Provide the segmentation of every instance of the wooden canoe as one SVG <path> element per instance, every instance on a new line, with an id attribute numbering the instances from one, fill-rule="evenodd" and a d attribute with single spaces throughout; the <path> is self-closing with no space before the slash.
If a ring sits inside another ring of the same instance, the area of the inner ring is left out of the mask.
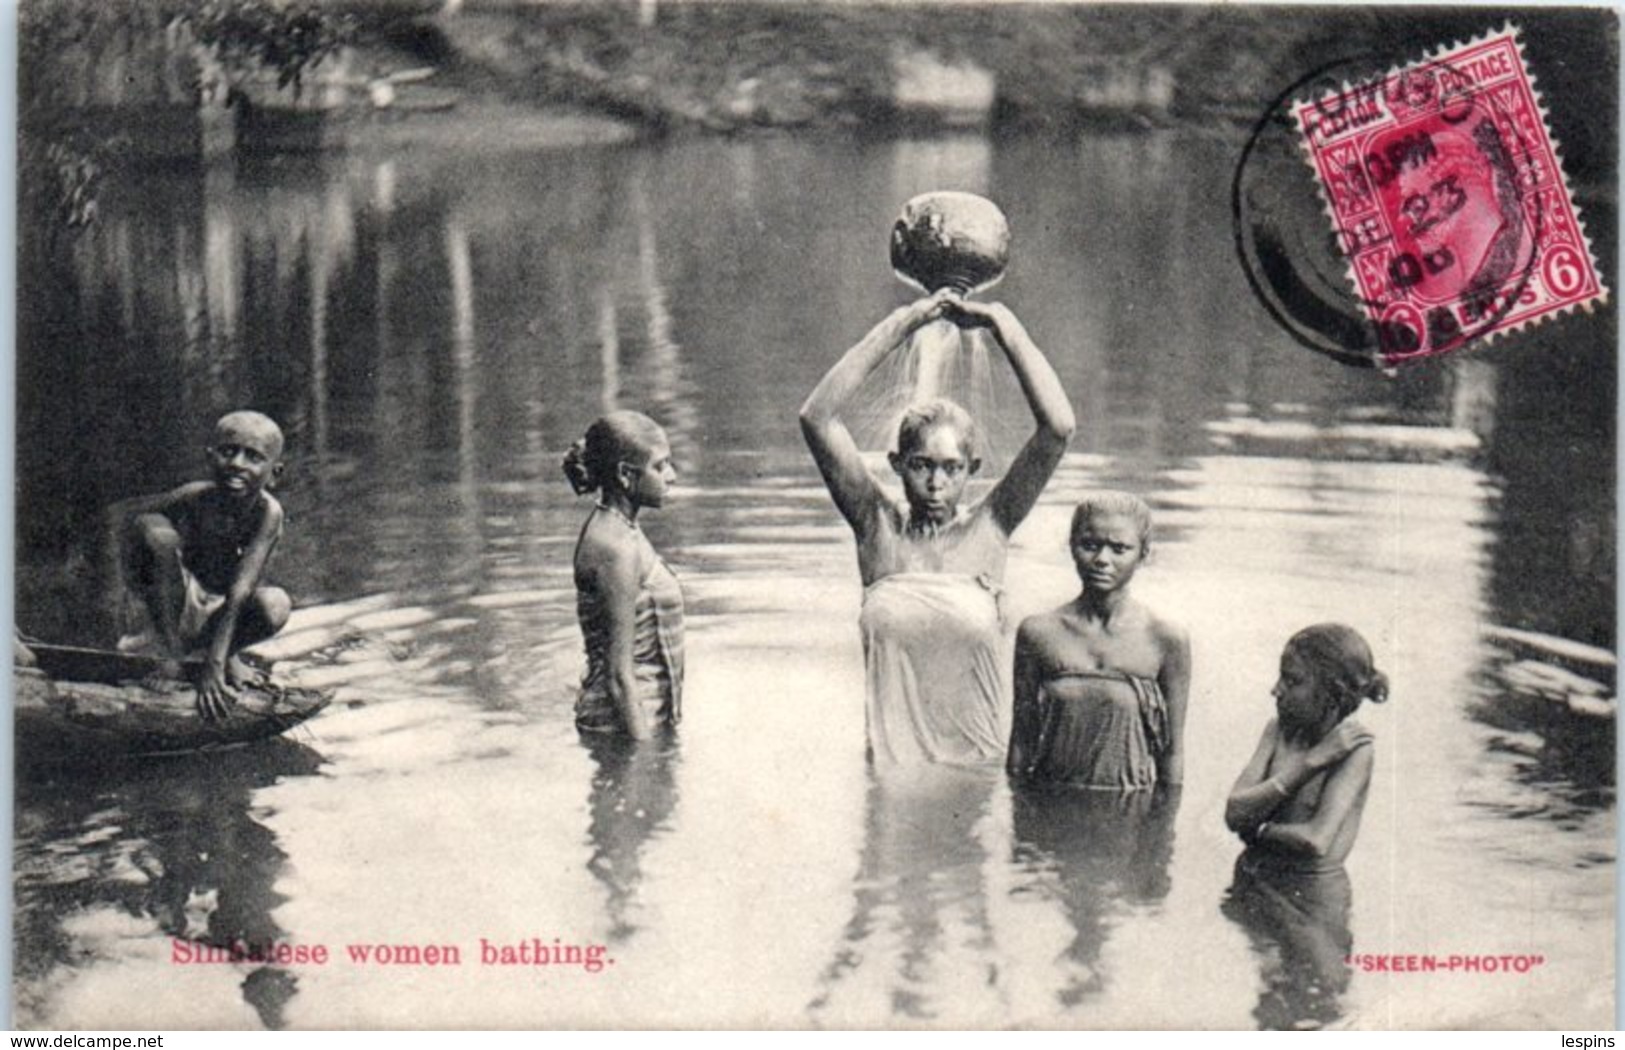
<path id="1" fill-rule="evenodd" d="M 152 658 L 88 648 L 30 643 L 14 670 L 14 712 L 18 762 L 72 758 L 118 758 L 181 754 L 238 746 L 277 735 L 313 717 L 332 701 L 330 692 L 255 683 L 236 690 L 237 700 L 228 719 L 208 721 L 199 714 L 193 682 L 173 677 L 174 666 Z"/>

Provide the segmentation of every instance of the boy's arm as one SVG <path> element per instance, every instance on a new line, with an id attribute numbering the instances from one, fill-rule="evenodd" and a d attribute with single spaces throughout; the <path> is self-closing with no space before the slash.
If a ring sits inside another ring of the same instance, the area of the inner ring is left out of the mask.
<path id="1" fill-rule="evenodd" d="M 1313 816 L 1307 821 L 1289 824 L 1269 823 L 1259 830 L 1257 840 L 1288 851 L 1316 857 L 1325 856 L 1344 823 L 1360 804 L 1367 792 L 1374 764 L 1374 747 L 1360 746 L 1353 751 L 1329 774 Z"/>
<path id="2" fill-rule="evenodd" d="M 1191 677 L 1191 657 L 1189 637 L 1182 627 L 1166 623 L 1161 628 L 1164 634 L 1164 659 L 1157 679 L 1167 705 L 1169 737 L 1167 748 L 1161 759 L 1158 782 L 1173 787 L 1182 786 L 1184 769 L 1183 732 L 1186 717 Z"/>
<path id="3" fill-rule="evenodd" d="M 131 497 L 111 503 L 107 512 L 109 519 L 119 526 L 138 515 L 147 513 L 166 512 L 199 496 L 213 488 L 213 483 L 208 481 L 198 481 L 187 483 L 161 493 Z"/>
<path id="4" fill-rule="evenodd" d="M 106 513 L 107 532 L 102 551 L 108 560 L 104 577 L 109 587 L 108 599 L 116 617 L 125 587 L 124 574 L 132 522 L 139 515 L 153 513 L 167 513 L 212 489 L 212 482 L 199 481 L 185 484 L 161 493 L 131 497 L 109 504 Z"/>
<path id="5" fill-rule="evenodd" d="M 200 710 L 208 717 L 223 717 L 232 701 L 226 678 L 226 670 L 239 614 L 260 584 L 265 568 L 282 532 L 283 512 L 279 502 L 267 494 L 265 510 L 259 528 L 245 549 L 225 598 L 225 603 L 216 620 L 216 628 L 208 649 L 203 675 L 198 690 Z"/>
<path id="6" fill-rule="evenodd" d="M 109 549 L 116 552 L 121 549 L 123 538 L 132 520 L 139 515 L 151 513 L 166 513 L 195 499 L 212 488 L 212 482 L 198 481 L 185 484 L 161 493 L 131 497 L 114 502 L 108 506 L 106 514 L 110 535 L 116 542 L 109 544 Z"/>
<path id="7" fill-rule="evenodd" d="M 1006 769 L 1011 776 L 1024 777 L 1032 759 L 1040 727 L 1038 696 L 1042 675 L 1041 658 L 1032 619 L 1023 622 L 1017 633 L 1014 658 L 1012 731 L 1007 754 Z"/>

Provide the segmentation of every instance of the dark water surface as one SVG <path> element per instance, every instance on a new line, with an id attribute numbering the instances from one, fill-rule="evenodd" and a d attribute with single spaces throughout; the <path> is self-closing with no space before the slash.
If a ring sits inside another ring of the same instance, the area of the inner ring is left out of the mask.
<path id="1" fill-rule="evenodd" d="M 17 1023 L 38 1028 L 649 1024 L 1146 1026 L 1606 1026 L 1613 1017 L 1614 834 L 1611 721 L 1575 721 L 1505 685 L 1507 655 L 1480 638 L 1492 623 L 1611 645 L 1613 634 L 1613 311 L 1567 319 L 1494 348 L 1385 380 L 1295 348 L 1252 300 L 1231 249 L 1227 198 L 1236 142 L 1163 133 L 1053 140 L 784 138 L 458 156 L 288 158 L 230 171 L 156 174 L 109 197 L 102 223 L 53 258 L 31 240 L 20 271 L 18 621 L 35 635 L 106 643 L 104 505 L 195 476 L 212 418 L 247 403 L 280 419 L 289 433 L 288 534 L 272 571 L 302 608 L 270 650 L 290 678 L 339 690 L 336 706 L 277 746 L 101 774 L 38 770 L 20 784 L 17 819 Z M 1014 799 L 1000 776 L 932 771 L 904 784 L 874 783 L 864 764 L 858 577 L 850 541 L 801 448 L 794 409 L 831 360 L 906 295 L 888 270 L 884 238 L 902 199 L 948 186 L 990 193 L 1012 218 L 1015 264 L 1000 289 L 1060 370 L 1081 420 L 1072 453 L 1015 541 L 1009 579 L 1015 618 L 1068 599 L 1075 587 L 1063 540 L 1070 506 L 1084 489 L 1107 484 L 1143 492 L 1159 514 L 1155 556 L 1135 587 L 1192 630 L 1196 663 L 1182 798 Z M 1393 703 L 1361 715 L 1378 735 L 1378 769 L 1351 871 L 1356 952 L 1541 955 L 1527 975 L 1349 973 L 1332 931 L 1224 904 L 1238 844 L 1222 827 L 1222 800 L 1267 720 L 1279 646 L 1297 628 L 1329 618 L 1360 627 L 1393 680 Z M 689 591 L 691 679 L 680 741 L 667 748 L 583 747 L 569 715 L 582 664 L 568 560 L 584 511 L 556 467 L 561 452 L 608 407 L 648 410 L 670 431 L 683 486 L 645 526 Z M 458 947 L 460 967 L 177 965 L 173 939 Z M 482 942 L 606 945 L 611 965 L 482 966 Z"/>

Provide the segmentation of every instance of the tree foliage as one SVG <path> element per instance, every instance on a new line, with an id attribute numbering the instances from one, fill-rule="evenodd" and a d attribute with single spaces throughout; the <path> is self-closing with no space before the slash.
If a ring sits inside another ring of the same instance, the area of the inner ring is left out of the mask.
<path id="1" fill-rule="evenodd" d="M 271 0 L 27 0 L 19 6 L 19 60 L 23 105 L 50 105 L 48 93 L 29 89 L 45 87 L 52 80 L 54 61 L 68 47 L 81 44 L 96 45 L 121 36 L 159 38 L 181 31 L 210 53 L 233 78 L 240 78 L 274 71 L 279 88 L 299 89 L 304 75 L 349 41 L 355 29 L 351 18 L 330 14 L 317 4 Z"/>
<path id="2" fill-rule="evenodd" d="M 314 3 L 270 0 L 23 0 L 18 9 L 19 171 L 23 200 L 49 209 L 61 224 L 76 228 L 95 220 L 98 187 L 108 169 L 117 165 L 130 144 L 128 135 L 106 135 L 75 114 L 64 80 L 74 76 L 63 57 L 76 51 L 96 55 L 108 47 L 136 41 L 191 49 L 200 61 L 191 86 L 196 101 L 215 94 L 229 101 L 240 99 L 239 84 L 271 73 L 278 89 L 300 93 L 306 74 L 350 41 L 355 29 L 349 18 L 330 14 Z M 164 54 L 164 47 L 152 47 L 149 53 Z"/>
<path id="3" fill-rule="evenodd" d="M 354 31 L 350 21 L 329 15 L 313 4 L 278 5 L 262 0 L 203 0 L 195 4 L 180 5 L 195 8 L 191 13 L 176 16 L 183 20 L 199 43 L 212 50 L 223 66 L 231 72 L 275 71 L 278 89 L 291 87 L 298 94 L 304 74 L 340 48 Z"/>

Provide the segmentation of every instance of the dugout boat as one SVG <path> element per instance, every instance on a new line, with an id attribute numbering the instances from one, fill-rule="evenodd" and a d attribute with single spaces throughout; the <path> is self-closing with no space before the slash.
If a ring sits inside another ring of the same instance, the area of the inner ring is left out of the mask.
<path id="1" fill-rule="evenodd" d="M 279 735 L 316 715 L 333 700 L 330 691 L 278 686 L 268 680 L 236 688 L 237 700 L 228 718 L 210 722 L 199 714 L 188 665 L 182 664 L 182 677 L 174 677 L 174 666 L 153 658 L 83 647 L 19 643 L 15 650 L 13 683 L 16 753 L 20 763 L 86 760 L 100 761 L 188 754 L 240 746 Z"/>

